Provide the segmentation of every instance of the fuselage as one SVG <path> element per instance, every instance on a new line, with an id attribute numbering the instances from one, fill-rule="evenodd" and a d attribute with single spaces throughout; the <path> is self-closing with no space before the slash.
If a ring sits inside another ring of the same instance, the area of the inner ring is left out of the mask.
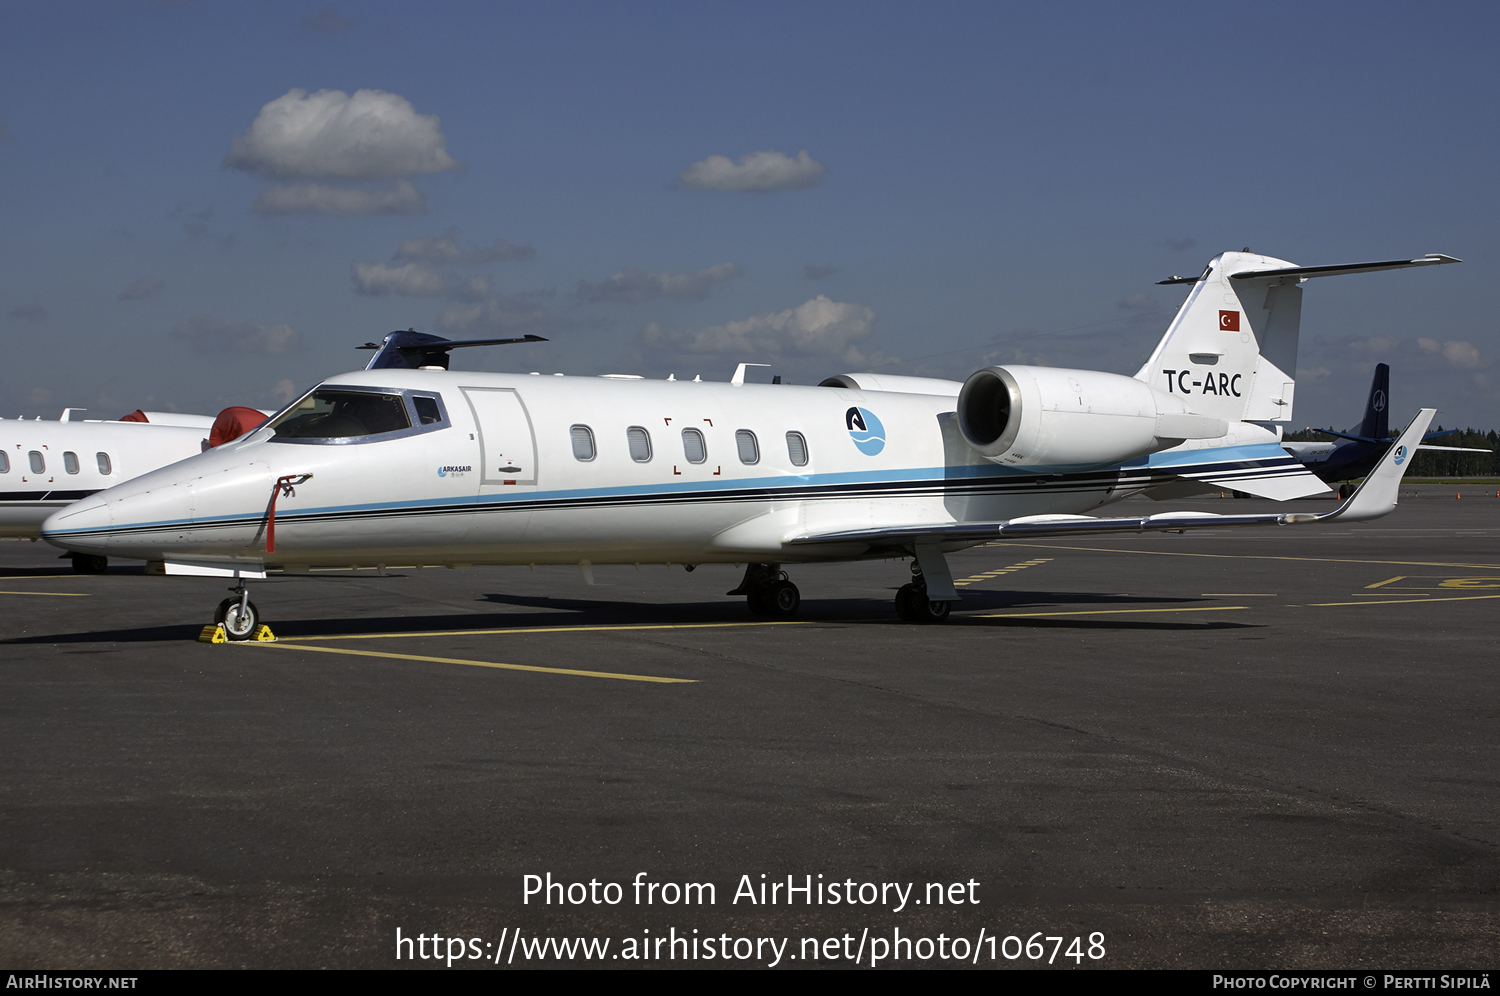
<path id="1" fill-rule="evenodd" d="M 955 397 L 842 388 L 379 369 L 340 374 L 243 439 L 80 502 L 47 521 L 44 537 L 71 550 L 157 561 L 274 564 L 295 568 L 321 565 L 438 564 L 791 562 L 882 555 L 859 544 L 786 546 L 792 537 L 887 525 L 999 520 L 1044 513 L 1084 513 L 1172 478 L 1153 468 L 1158 456 L 1106 467 L 1005 467 L 988 461 L 965 442 L 954 419 Z M 1274 436 L 1244 424 L 1238 449 L 1274 447 Z M 344 436 L 357 415 L 368 432 Z"/>
<path id="2" fill-rule="evenodd" d="M 137 476 L 200 453 L 208 435 L 208 426 L 183 426 L 133 422 L 13 420 L 0 420 L 0 509 L 0 537 L 36 537 L 48 516 L 69 504 Z"/>
<path id="3" fill-rule="evenodd" d="M 1339 440 L 1330 442 L 1283 442 L 1282 446 L 1320 479 L 1329 482 L 1347 481 L 1361 478 L 1368 474 L 1389 447 L 1389 443 L 1378 444 L 1352 440 Z"/>

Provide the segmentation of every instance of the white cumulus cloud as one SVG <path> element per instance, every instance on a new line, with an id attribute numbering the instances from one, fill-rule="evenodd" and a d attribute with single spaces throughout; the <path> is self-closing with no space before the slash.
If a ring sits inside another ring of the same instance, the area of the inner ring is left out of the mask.
<path id="1" fill-rule="evenodd" d="M 357 293 L 373 296 L 389 294 L 418 297 L 449 297 L 467 300 L 481 300 L 489 294 L 489 283 L 482 277 L 474 277 L 467 280 L 456 280 L 419 263 L 408 263 L 400 266 L 356 262 L 351 265 Z"/>
<path id="2" fill-rule="evenodd" d="M 272 186 L 258 195 L 251 208 L 252 212 L 263 215 L 313 214 L 336 215 L 399 215 L 423 213 L 426 208 L 426 197 L 409 183 L 403 180 L 388 188 L 370 190 L 332 186 L 318 183 L 302 183 Z"/>
<path id="3" fill-rule="evenodd" d="M 192 342 L 198 351 L 268 355 L 279 355 L 301 351 L 303 347 L 302 335 L 285 324 L 273 325 L 262 325 L 224 320 L 201 314 L 173 327 L 173 336 Z"/>
<path id="4" fill-rule="evenodd" d="M 498 237 L 492 245 L 483 247 L 461 246 L 452 230 L 442 237 L 431 236 L 404 240 L 393 257 L 393 261 L 417 261 L 448 265 L 481 265 L 486 263 L 527 259 L 536 256 L 535 249 L 529 246 L 514 245 Z"/>
<path id="5" fill-rule="evenodd" d="M 733 354 L 774 359 L 804 357 L 839 357 L 849 363 L 862 363 L 865 359 L 855 344 L 868 335 L 876 315 L 872 309 L 858 304 L 834 302 L 824 295 L 820 295 L 794 308 L 695 330 L 669 330 L 653 322 L 640 333 L 641 346 L 656 353 L 703 355 Z"/>
<path id="6" fill-rule="evenodd" d="M 734 263 L 721 263 L 693 273 L 666 271 L 653 274 L 641 269 L 627 268 L 598 283 L 579 282 L 577 296 L 588 302 L 634 303 L 658 299 L 687 300 L 701 300 L 707 297 L 714 284 L 743 276 L 743 271 Z"/>
<path id="7" fill-rule="evenodd" d="M 1457 366 L 1472 368 L 1480 365 L 1481 357 L 1478 348 L 1468 341 L 1449 341 L 1442 343 L 1430 338 L 1419 338 L 1417 342 L 1420 349 L 1429 353 L 1438 353 L 1451 363 Z"/>
<path id="8" fill-rule="evenodd" d="M 713 155 L 690 166 L 677 175 L 678 186 L 685 189 L 742 192 L 766 192 L 817 187 L 822 181 L 827 169 L 802 150 L 795 159 L 777 151 L 767 150 L 747 153 L 737 163 L 722 155 Z"/>
<path id="9" fill-rule="evenodd" d="M 356 182 L 386 180 L 457 169 L 461 165 L 448 154 L 438 116 L 418 114 L 408 100 L 399 95 L 377 90 L 359 90 L 351 95 L 338 90 L 321 90 L 311 94 L 301 89 L 295 89 L 263 106 L 247 132 L 236 138 L 222 165 L 275 180 L 314 179 Z"/>

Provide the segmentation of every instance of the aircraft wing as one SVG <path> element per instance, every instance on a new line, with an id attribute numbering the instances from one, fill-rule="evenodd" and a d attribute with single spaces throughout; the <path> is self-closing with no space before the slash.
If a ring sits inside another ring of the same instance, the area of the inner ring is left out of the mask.
<path id="1" fill-rule="evenodd" d="M 1420 450 L 1431 450 L 1457 452 L 1469 452 L 1492 453 L 1492 450 L 1484 448 L 1477 448 L 1455 447 L 1421 444 L 1415 447 Z"/>
<path id="2" fill-rule="evenodd" d="M 1137 517 L 1100 518 L 1080 515 L 1037 515 L 996 522 L 945 523 L 879 527 L 798 536 L 787 541 L 791 545 L 861 542 L 873 546 L 909 546 L 917 542 L 936 543 L 956 542 L 975 543 L 1013 538 L 1127 532 L 1168 531 L 1215 527 L 1263 525 L 1290 525 L 1337 521 L 1362 521 L 1382 517 L 1396 507 L 1400 481 L 1436 409 L 1422 409 L 1347 501 L 1327 514 L 1302 512 L 1229 515 L 1189 511 Z"/>

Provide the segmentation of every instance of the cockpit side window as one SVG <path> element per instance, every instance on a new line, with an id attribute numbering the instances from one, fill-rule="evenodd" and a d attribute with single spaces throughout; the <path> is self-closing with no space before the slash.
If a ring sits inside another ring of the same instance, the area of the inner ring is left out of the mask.
<path id="1" fill-rule="evenodd" d="M 417 395 L 413 397 L 414 406 L 421 424 L 426 425 L 441 422 L 442 416 L 439 406 L 435 398 Z"/>
<path id="2" fill-rule="evenodd" d="M 318 389 L 303 398 L 298 404 L 284 412 L 272 423 L 275 439 L 306 440 L 328 440 L 375 436 L 410 429 L 411 423 L 404 400 L 400 395 L 361 391 L 330 389 Z"/>

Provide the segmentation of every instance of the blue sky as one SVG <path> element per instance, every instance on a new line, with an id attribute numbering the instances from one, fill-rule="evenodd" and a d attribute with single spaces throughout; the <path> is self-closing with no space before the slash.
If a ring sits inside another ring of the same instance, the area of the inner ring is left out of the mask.
<path id="1" fill-rule="evenodd" d="M 1445 424 L 1500 425 L 1500 334 L 1486 292 L 1496 284 L 1497 7 L 1481 4 L 1262 4 L 1253 9 L 1193 4 L 668 4 L 192 3 L 7 3 L 0 14 L 0 323 L 8 360 L 0 370 L 0 414 L 55 414 L 67 404 L 112 417 L 141 406 L 211 413 L 230 403 L 274 406 L 291 392 L 363 362 L 353 346 L 405 326 L 461 337 L 539 331 L 548 345 L 468 351 L 457 364 L 494 369 L 727 377 L 738 361 L 765 361 L 797 383 L 856 368 L 961 378 L 987 362 L 1034 362 L 1135 372 L 1183 295 L 1154 281 L 1198 270 L 1215 251 L 1245 247 L 1307 265 L 1447 252 L 1464 265 L 1327 279 L 1306 285 L 1296 422 L 1345 426 L 1357 421 L 1373 363 L 1392 363 L 1393 419 L 1435 403 Z M 271 120 L 313 121 L 315 104 L 348 125 L 331 133 L 274 134 Z"/>

